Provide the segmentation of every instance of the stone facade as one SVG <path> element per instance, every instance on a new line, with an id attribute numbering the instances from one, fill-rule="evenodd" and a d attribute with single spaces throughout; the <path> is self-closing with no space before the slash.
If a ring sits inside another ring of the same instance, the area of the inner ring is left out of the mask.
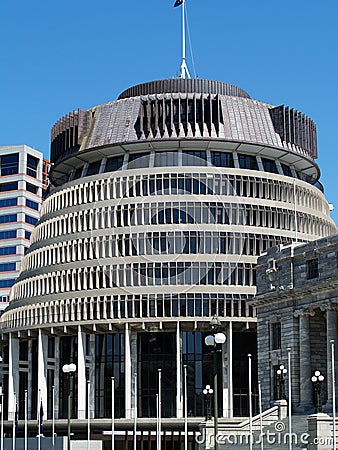
<path id="1" fill-rule="evenodd" d="M 258 377 L 262 384 L 262 394 L 264 407 L 268 407 L 276 399 L 280 377 L 275 373 L 280 364 L 287 366 L 287 348 L 291 348 L 292 405 L 294 409 L 307 410 L 313 408 L 313 389 L 311 378 L 315 371 L 319 370 L 325 377 L 322 387 L 322 399 L 328 410 L 332 403 L 332 370 L 331 363 L 332 341 L 337 344 L 338 258 L 338 234 L 305 244 L 294 243 L 287 246 L 278 246 L 270 249 L 259 258 L 256 270 L 257 276 L 257 295 L 252 303 L 256 308 L 257 313 L 258 353 Z"/>

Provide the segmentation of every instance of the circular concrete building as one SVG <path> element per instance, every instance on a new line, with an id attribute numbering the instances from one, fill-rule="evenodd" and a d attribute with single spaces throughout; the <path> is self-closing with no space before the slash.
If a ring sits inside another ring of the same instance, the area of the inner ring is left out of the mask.
<path id="1" fill-rule="evenodd" d="M 247 353 L 253 354 L 253 367 L 256 374 L 256 312 L 247 303 L 255 294 L 255 265 L 258 255 L 273 245 L 292 241 L 307 242 L 336 232 L 319 179 L 315 125 L 306 115 L 286 106 L 275 106 L 253 99 L 242 89 L 222 82 L 199 79 L 170 79 L 146 83 L 127 89 L 117 100 L 86 110 L 78 110 L 60 119 L 52 129 L 51 158 L 53 165 L 50 178 L 56 187 L 45 201 L 18 279 L 12 289 L 10 305 L 1 318 L 3 354 L 3 386 L 9 420 L 15 416 L 14 391 L 18 400 L 19 416 L 23 416 L 24 394 L 27 389 L 29 418 L 35 419 L 41 398 L 46 418 L 51 419 L 53 403 L 58 434 L 65 432 L 64 420 L 67 416 L 67 376 L 60 370 L 64 364 L 75 363 L 73 415 L 76 436 L 86 433 L 87 389 L 89 385 L 89 410 L 93 435 L 103 437 L 110 428 L 113 376 L 117 438 L 116 445 L 122 447 L 133 429 L 136 410 L 138 429 L 144 433 L 156 427 L 156 395 L 158 391 L 158 369 L 161 369 L 162 428 L 166 433 L 162 439 L 178 444 L 182 437 L 184 411 L 183 368 L 187 364 L 187 397 L 189 430 L 196 430 L 205 413 L 202 390 L 206 384 L 212 384 L 211 354 L 204 342 L 212 318 L 217 315 L 227 339 L 218 354 L 218 401 L 220 418 L 248 415 Z M 156 445 L 155 436 L 140 434 L 144 449 Z"/>

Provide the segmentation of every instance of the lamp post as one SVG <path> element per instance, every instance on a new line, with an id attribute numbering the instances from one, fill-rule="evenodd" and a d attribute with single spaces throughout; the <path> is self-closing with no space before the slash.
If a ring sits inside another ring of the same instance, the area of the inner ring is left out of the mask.
<path id="1" fill-rule="evenodd" d="M 285 376 L 287 372 L 287 370 L 284 365 L 280 365 L 278 370 L 277 371 L 277 375 L 279 376 L 278 391 L 278 398 L 279 400 L 283 399 L 284 400 L 286 399 L 285 392 Z"/>
<path id="2" fill-rule="evenodd" d="M 211 418 L 211 412 L 210 408 L 211 404 L 211 397 L 213 393 L 213 390 L 210 385 L 206 385 L 204 389 L 203 388 L 203 393 L 205 397 L 206 413 L 206 420 L 210 420 Z"/>
<path id="3" fill-rule="evenodd" d="M 68 436 L 67 442 L 67 446 L 68 450 L 70 450 L 70 420 L 72 405 L 72 393 L 73 387 L 71 381 L 73 381 L 73 375 L 77 368 L 75 364 L 71 363 L 72 364 L 66 364 L 62 367 L 62 371 L 66 374 L 69 374 L 68 379 L 68 401 L 67 422 L 67 438 Z"/>
<path id="4" fill-rule="evenodd" d="M 324 380 L 324 376 L 317 369 L 311 379 L 313 383 L 315 394 L 315 403 L 316 413 L 322 413 L 323 411 L 322 407 L 321 394 L 321 389 L 322 383 Z"/>
<path id="5" fill-rule="evenodd" d="M 213 370 L 214 384 L 213 388 L 214 394 L 214 449 L 218 450 L 218 443 L 217 439 L 218 433 L 218 385 L 217 362 L 217 352 L 221 351 L 222 347 L 226 340 L 225 334 L 219 331 L 221 325 L 220 321 L 217 316 L 214 316 L 209 325 L 211 329 L 212 334 L 205 337 L 205 344 L 210 347 L 213 354 Z"/>

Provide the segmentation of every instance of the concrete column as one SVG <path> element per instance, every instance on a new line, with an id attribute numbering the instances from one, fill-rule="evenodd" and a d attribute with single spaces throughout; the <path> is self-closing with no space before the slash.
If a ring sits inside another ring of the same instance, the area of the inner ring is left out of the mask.
<path id="1" fill-rule="evenodd" d="M 41 329 L 39 329 L 38 336 L 38 391 L 37 408 L 36 415 L 34 411 L 32 417 L 38 417 L 41 401 L 43 406 L 44 416 L 46 420 L 47 416 L 47 358 L 48 340 L 48 336 L 42 333 Z"/>
<path id="2" fill-rule="evenodd" d="M 85 363 L 86 341 L 86 334 L 82 332 L 81 326 L 79 324 L 78 328 L 77 351 L 78 355 L 77 360 L 77 373 L 78 391 L 77 414 L 78 419 L 86 419 L 86 406 L 87 392 L 86 369 Z"/>
<path id="3" fill-rule="evenodd" d="M 183 408 L 183 403 L 184 379 L 182 380 L 182 351 L 180 327 L 179 322 L 177 322 L 176 327 L 176 418 L 182 418 L 184 413 Z"/>
<path id="4" fill-rule="evenodd" d="M 59 337 L 55 337 L 55 361 L 54 382 L 54 392 L 55 412 L 55 418 L 58 419 L 59 417 L 59 374 L 58 369 L 60 366 L 60 348 L 59 350 L 60 344 L 60 339 Z"/>
<path id="5" fill-rule="evenodd" d="M 332 386 L 332 375 L 331 352 L 331 345 L 330 341 L 334 339 L 335 345 L 335 357 L 337 360 L 337 354 L 338 350 L 337 345 L 337 317 L 336 312 L 332 307 L 327 307 L 326 312 L 327 339 L 327 377 L 326 375 L 327 383 L 327 406 L 332 404 L 333 397 Z M 336 380 L 337 378 L 337 367 L 336 369 Z"/>
<path id="6" fill-rule="evenodd" d="M 129 325 L 127 322 L 125 325 L 125 415 L 128 419 L 132 418 L 132 402 L 131 404 L 132 396 L 132 372 L 131 359 L 130 338 L 130 334 Z"/>
<path id="7" fill-rule="evenodd" d="M 302 408 L 307 409 L 313 405 L 312 399 L 313 393 L 313 388 L 311 380 L 312 373 L 311 368 L 311 357 L 310 359 L 311 351 L 310 340 L 309 323 L 310 313 L 304 312 L 299 314 L 299 355 L 300 385 L 300 402 L 299 407 Z"/>
<path id="8" fill-rule="evenodd" d="M 13 333 L 9 333 L 9 362 L 8 385 L 8 420 L 15 420 L 15 411 L 16 411 L 14 395 L 15 393 L 17 396 L 19 384 L 18 382 L 19 374 L 19 343 L 18 339 L 14 337 Z"/>
<path id="9" fill-rule="evenodd" d="M 232 338 L 232 322 L 229 323 L 226 335 L 227 335 L 227 339 L 226 344 L 222 346 L 222 361 L 224 361 L 223 370 L 223 417 L 229 418 L 233 417 L 233 381 L 232 376 L 233 366 L 232 362 L 233 354 L 232 349 L 233 345 Z"/>

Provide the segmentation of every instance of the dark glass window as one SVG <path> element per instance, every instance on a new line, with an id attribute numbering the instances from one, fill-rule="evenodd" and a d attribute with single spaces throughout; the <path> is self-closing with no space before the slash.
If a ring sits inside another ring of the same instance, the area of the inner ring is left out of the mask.
<path id="1" fill-rule="evenodd" d="M 233 157 L 232 153 L 224 152 L 219 152 L 211 151 L 211 159 L 212 165 L 219 167 L 234 167 L 234 164 Z"/>
<path id="2" fill-rule="evenodd" d="M 0 280 L 0 288 L 8 288 L 12 287 L 13 283 L 14 285 L 15 279 L 9 279 L 7 280 Z"/>
<path id="3" fill-rule="evenodd" d="M 148 152 L 143 153 L 129 154 L 128 168 L 132 169 L 141 168 L 145 168 L 149 167 L 149 159 L 150 155 L 151 154 Z"/>
<path id="4" fill-rule="evenodd" d="M 75 170 L 73 178 L 74 180 L 80 178 L 82 174 L 83 168 L 83 166 L 81 166 L 79 167 Z"/>
<path id="5" fill-rule="evenodd" d="M 32 225 L 36 225 L 36 224 L 38 221 L 38 219 L 29 215 L 25 214 L 25 222 L 28 223 Z"/>
<path id="6" fill-rule="evenodd" d="M 0 223 L 6 223 L 13 222 L 17 222 L 17 214 L 9 214 L 5 215 L 1 215 L 0 218 Z"/>
<path id="7" fill-rule="evenodd" d="M 319 275 L 318 258 L 313 258 L 315 259 L 308 260 L 307 263 L 307 279 L 319 278 Z"/>
<path id="8" fill-rule="evenodd" d="M 0 234 L 0 240 L 6 239 L 10 239 L 18 237 L 17 236 L 17 231 L 15 230 L 10 230 L 6 231 L 1 231 Z"/>
<path id="9" fill-rule="evenodd" d="M 88 166 L 86 175 L 88 176 L 96 174 L 98 174 L 101 166 L 101 160 L 100 160 L 89 164 Z"/>
<path id="10" fill-rule="evenodd" d="M 31 176 L 32 177 L 37 178 L 37 171 L 39 160 L 31 155 L 28 154 L 27 157 L 27 175 Z"/>
<path id="11" fill-rule="evenodd" d="M 26 190 L 35 194 L 37 194 L 38 190 L 38 187 L 29 183 L 26 183 Z"/>
<path id="12" fill-rule="evenodd" d="M 258 170 L 258 166 L 257 161 L 255 156 L 243 154 L 238 154 L 239 167 L 243 169 Z"/>
<path id="13" fill-rule="evenodd" d="M 0 186 L 0 192 L 4 192 L 9 191 L 18 190 L 18 182 L 12 182 L 8 183 L 1 183 Z"/>
<path id="14" fill-rule="evenodd" d="M 1 199 L 0 202 L 0 208 L 3 207 L 17 206 L 17 198 L 8 198 L 6 199 Z"/>
<path id="15" fill-rule="evenodd" d="M 12 246 L 8 247 L 0 247 L 0 256 L 2 256 L 16 254 L 16 246 Z"/>
<path id="16" fill-rule="evenodd" d="M 272 337 L 271 335 L 272 341 L 272 350 L 276 350 L 281 348 L 281 324 L 280 322 L 276 322 L 271 324 L 271 331 Z"/>
<path id="17" fill-rule="evenodd" d="M 204 166 L 206 165 L 207 157 L 206 151 L 182 151 L 182 165 L 185 166 Z"/>
<path id="18" fill-rule="evenodd" d="M 16 269 L 16 263 L 3 263 L 1 264 L 0 265 L 0 272 L 13 271 L 17 270 Z"/>
<path id="19" fill-rule="evenodd" d="M 285 164 L 281 163 L 281 165 L 284 175 L 289 176 L 291 177 L 292 175 L 291 168 Z"/>
<path id="20" fill-rule="evenodd" d="M 1 168 L 1 175 L 3 176 L 8 175 L 15 174 L 19 173 L 19 154 L 17 153 L 15 154 L 3 155 L 0 160 Z"/>
<path id="21" fill-rule="evenodd" d="M 19 360 L 22 361 L 28 361 L 28 341 L 24 340 L 19 342 Z"/>
<path id="22" fill-rule="evenodd" d="M 29 199 L 26 199 L 26 206 L 33 209 L 38 211 L 39 209 L 39 204 L 36 202 Z"/>
<path id="23" fill-rule="evenodd" d="M 106 162 L 105 172 L 115 171 L 121 169 L 123 165 L 124 156 L 123 155 L 115 157 L 109 158 L 108 158 Z"/>
<path id="24" fill-rule="evenodd" d="M 48 340 L 48 358 L 55 358 L 55 338 L 51 337 L 49 337 Z"/>
<path id="25" fill-rule="evenodd" d="M 274 173 L 278 173 L 278 170 L 275 161 L 270 159 L 265 158 L 261 158 L 263 166 L 265 171 Z"/>
<path id="26" fill-rule="evenodd" d="M 29 240 L 31 235 L 31 232 L 30 232 L 26 230 L 25 231 L 25 239 Z"/>

